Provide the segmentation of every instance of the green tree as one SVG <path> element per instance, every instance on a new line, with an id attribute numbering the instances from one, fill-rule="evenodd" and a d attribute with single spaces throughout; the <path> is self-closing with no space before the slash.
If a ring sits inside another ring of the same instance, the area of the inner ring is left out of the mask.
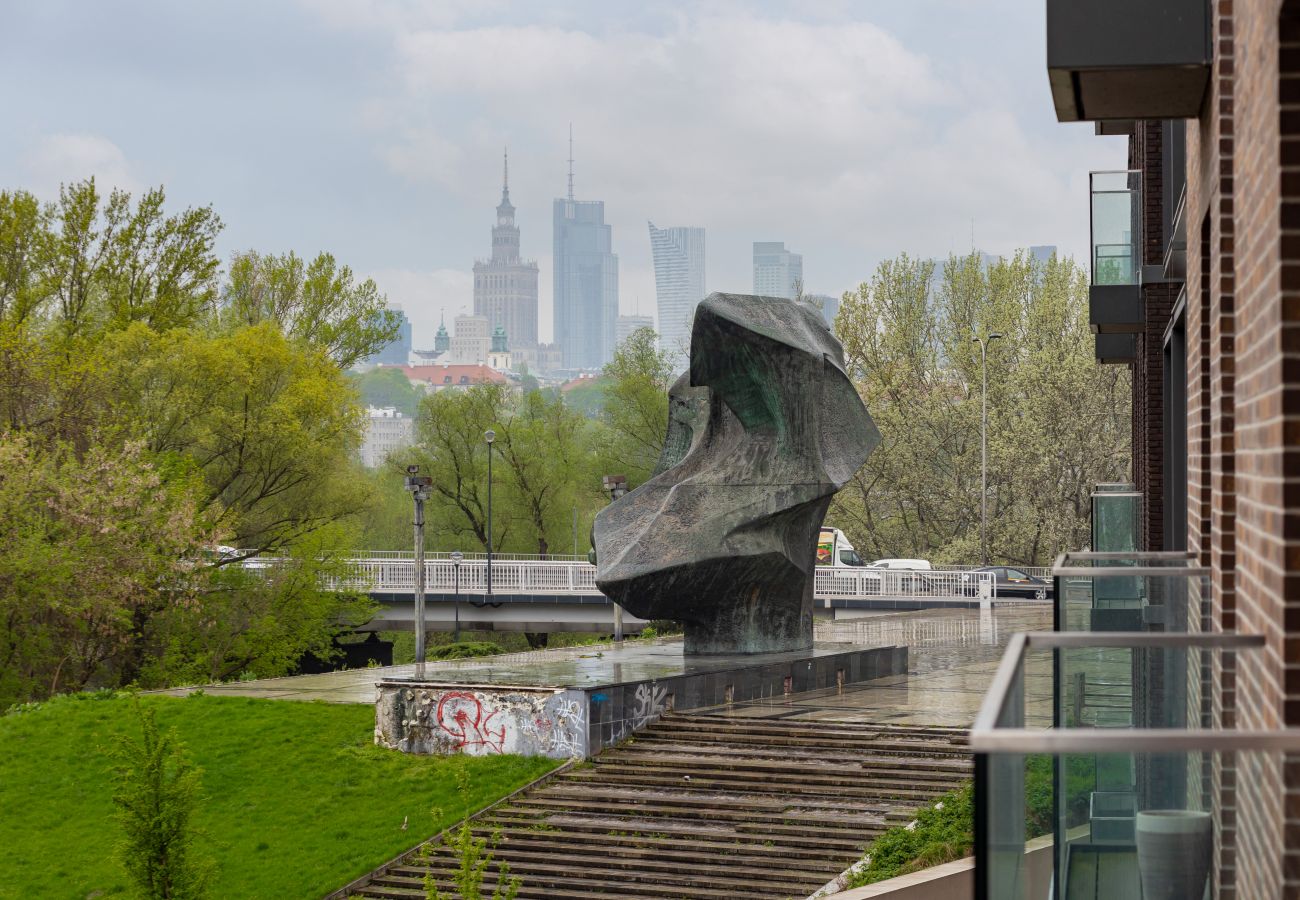
<path id="1" fill-rule="evenodd" d="M 234 256 L 222 295 L 226 319 L 233 324 L 250 325 L 274 321 L 285 335 L 319 348 L 342 369 L 347 369 L 382 349 L 397 337 L 401 322 L 399 314 L 386 308 L 386 301 L 372 280 L 356 281 L 350 268 L 338 265 L 333 255 L 323 252 L 309 263 L 291 253 L 280 256 L 249 251 Z"/>
<path id="2" fill-rule="evenodd" d="M 411 417 L 415 415 L 424 392 L 412 385 L 401 369 L 394 367 L 376 367 L 364 373 L 352 376 L 352 380 L 364 404 L 375 407 L 393 407 L 406 416 Z"/>
<path id="3" fill-rule="evenodd" d="M 569 542 L 573 510 L 591 506 L 598 477 L 591 466 L 588 421 L 558 398 L 548 399 L 536 391 L 523 395 L 501 419 L 496 449 L 503 464 L 509 514 L 513 517 L 518 541 L 528 540 L 537 554 L 547 554 Z"/>
<path id="4" fill-rule="evenodd" d="M 606 425 L 600 453 L 605 474 L 626 474 L 631 487 L 635 487 L 648 478 L 658 460 L 666 433 L 668 417 L 667 392 L 673 380 L 672 354 L 656 347 L 656 335 L 651 329 L 643 328 L 634 332 L 618 347 L 612 360 L 604 367 L 605 393 L 602 421 Z"/>
<path id="5" fill-rule="evenodd" d="M 116 789 L 113 800 L 117 810 L 115 818 L 123 832 L 117 855 L 140 897 L 149 900 L 197 900 L 208 895 L 208 885 L 214 872 L 214 864 L 197 850 L 192 821 L 200 800 L 202 772 L 194 765 L 173 731 L 160 732 L 152 708 L 135 701 L 141 737 L 138 741 L 123 735 L 112 752 Z"/>
<path id="6" fill-rule="evenodd" d="M 138 631 L 156 608 L 192 604 L 200 593 L 195 562 L 216 535 L 198 512 L 200 491 L 186 479 L 165 480 L 137 442 L 115 447 L 94 446 L 81 457 L 64 445 L 50 451 L 23 434 L 0 433 L 0 707 L 94 684 L 120 683 Z"/>
<path id="7" fill-rule="evenodd" d="M 998 330 L 1004 337 L 988 345 L 989 465 L 989 544 L 992 559 L 1023 565 L 1045 565 L 1059 552 L 1087 544 L 1088 495 L 1096 482 L 1123 480 L 1128 471 L 1129 411 L 1127 371 L 1095 364 L 1088 325 L 1086 278 L 1072 260 L 1054 259 L 1042 266 L 1023 254 L 987 267 L 974 255 L 950 258 L 937 278 L 933 264 L 902 256 L 880 264 L 872 282 L 845 296 L 836 324 L 852 375 L 881 432 L 882 443 L 836 499 L 827 520 L 844 528 L 866 556 L 931 558 L 941 562 L 967 562 L 979 559 L 981 358 L 972 336 Z"/>

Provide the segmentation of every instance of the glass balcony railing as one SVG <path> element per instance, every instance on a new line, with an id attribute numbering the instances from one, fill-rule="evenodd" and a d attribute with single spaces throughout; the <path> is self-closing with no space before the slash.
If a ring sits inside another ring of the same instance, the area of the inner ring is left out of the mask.
<path id="1" fill-rule="evenodd" d="M 1195 565 L 1192 555 L 1183 551 L 1164 552 L 1079 552 L 1060 555 L 1054 566 L 1056 608 L 1055 627 L 1057 631 L 1145 631 L 1183 632 L 1199 630 L 1208 594 L 1208 570 Z M 1115 501 L 1106 511 L 1111 515 L 1095 515 L 1094 530 L 1122 532 L 1134 514 L 1137 494 L 1111 493 L 1105 499 Z M 1094 542 L 1101 543 L 1104 535 L 1094 534 Z"/>
<path id="2" fill-rule="evenodd" d="M 1090 173 L 1092 273 L 1092 285 L 1136 285 L 1140 283 L 1141 194 L 1140 187 L 1141 172 L 1135 171 L 1105 171 Z"/>
<path id="3" fill-rule="evenodd" d="M 1233 865 L 1215 866 L 1216 854 L 1234 840 L 1221 829 L 1234 821 L 1235 789 L 1251 771 L 1279 771 L 1285 756 L 1300 751 L 1300 730 L 1250 731 L 1216 728 L 1214 721 L 1236 721 L 1230 695 L 1214 696 L 1214 680 L 1236 672 L 1245 654 L 1260 654 L 1265 640 L 1257 635 L 1120 633 L 1086 634 L 1057 632 L 1014 635 L 970 735 L 976 758 L 976 896 L 988 900 L 1202 900 L 1232 886 Z"/>

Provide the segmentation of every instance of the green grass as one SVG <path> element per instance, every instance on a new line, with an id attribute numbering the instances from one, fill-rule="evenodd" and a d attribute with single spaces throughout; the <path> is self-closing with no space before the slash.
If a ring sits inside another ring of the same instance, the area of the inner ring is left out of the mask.
<path id="1" fill-rule="evenodd" d="M 202 770 L 204 799 L 196 822 L 206 835 L 203 845 L 220 866 L 212 896 L 250 898 L 319 898 L 458 820 L 465 812 L 452 767 L 465 763 L 470 774 L 469 806 L 474 811 L 554 767 L 553 760 L 520 757 L 462 758 L 416 757 L 373 747 L 374 711 L 365 706 L 195 696 L 185 698 L 145 697 L 142 702 L 155 707 L 160 728 L 174 728 Z M 110 766 L 105 754 L 117 735 L 138 727 L 128 697 L 105 699 L 63 699 L 0 720 L 0 897 L 74 898 L 128 896 L 127 883 L 112 854 L 119 835 L 112 817 Z"/>

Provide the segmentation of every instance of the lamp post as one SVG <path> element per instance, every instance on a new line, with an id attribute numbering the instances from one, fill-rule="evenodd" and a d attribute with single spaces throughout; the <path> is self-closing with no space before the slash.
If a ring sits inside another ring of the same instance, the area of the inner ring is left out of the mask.
<path id="1" fill-rule="evenodd" d="M 486 570 L 486 595 L 485 602 L 491 602 L 493 593 L 492 584 L 493 537 L 492 528 L 492 468 L 493 446 L 496 436 L 495 430 L 490 429 L 484 432 L 484 438 L 487 445 L 488 457 L 487 508 L 487 534 L 486 549 L 487 553 Z"/>
<path id="2" fill-rule="evenodd" d="M 992 341 L 1004 337 L 1000 332 L 989 332 L 986 338 L 973 337 L 972 342 L 978 343 L 981 349 L 982 377 L 981 447 L 981 565 L 988 566 L 987 525 L 987 347 Z"/>
<path id="3" fill-rule="evenodd" d="M 603 489 L 609 494 L 611 504 L 627 493 L 627 480 L 625 475 L 609 475 L 602 478 Z M 619 604 L 614 603 L 614 621 L 615 631 L 614 638 L 616 643 L 621 643 L 623 639 L 623 610 Z"/>
<path id="4" fill-rule="evenodd" d="M 431 476 L 420 476 L 418 465 L 409 465 L 404 487 L 412 493 L 414 505 L 414 550 L 415 578 L 414 614 L 416 679 L 424 679 L 426 657 L 424 536 L 424 503 L 431 497 Z"/>
<path id="5" fill-rule="evenodd" d="M 460 637 L 459 604 L 459 567 L 463 559 L 463 553 L 458 550 L 450 553 L 450 558 L 453 564 L 454 576 L 454 622 L 453 643 L 459 643 Z"/>

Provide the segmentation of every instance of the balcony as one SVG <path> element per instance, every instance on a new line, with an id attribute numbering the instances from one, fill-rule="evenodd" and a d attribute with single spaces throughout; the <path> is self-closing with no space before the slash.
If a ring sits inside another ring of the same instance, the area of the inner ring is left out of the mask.
<path id="1" fill-rule="evenodd" d="M 1059 122 L 1193 118 L 1198 116 L 1209 80 L 1212 56 L 1209 0 L 1047 0 L 1047 62 L 1050 87 Z"/>
<path id="2" fill-rule="evenodd" d="M 1055 567 L 1057 632 L 1013 637 L 972 731 L 972 746 L 977 754 L 977 897 L 1002 900 L 1095 900 L 1169 896 L 1201 898 L 1206 878 L 1204 840 L 1212 840 L 1214 787 L 1210 775 L 1225 732 L 1210 731 L 1214 671 L 1234 667 L 1237 652 L 1262 648 L 1262 638 L 1198 634 L 1208 591 L 1207 571 L 1184 552 L 1088 552 L 1062 555 Z M 1122 546 L 1134 543 L 1141 498 L 1128 484 L 1100 485 L 1093 498 L 1093 546 Z M 1154 881 L 1169 882 L 1171 870 L 1190 880 L 1184 892 L 1153 893 Z"/>
<path id="3" fill-rule="evenodd" d="M 1137 171 L 1090 172 L 1091 283 L 1090 288 L 1090 325 L 1094 334 L 1120 334 L 1141 332 L 1145 321 L 1141 284 L 1141 173 Z"/>
<path id="4" fill-rule="evenodd" d="M 1095 355 L 1098 362 L 1104 364 L 1124 364 L 1136 362 L 1136 334 L 1096 334 L 1095 339 Z"/>

